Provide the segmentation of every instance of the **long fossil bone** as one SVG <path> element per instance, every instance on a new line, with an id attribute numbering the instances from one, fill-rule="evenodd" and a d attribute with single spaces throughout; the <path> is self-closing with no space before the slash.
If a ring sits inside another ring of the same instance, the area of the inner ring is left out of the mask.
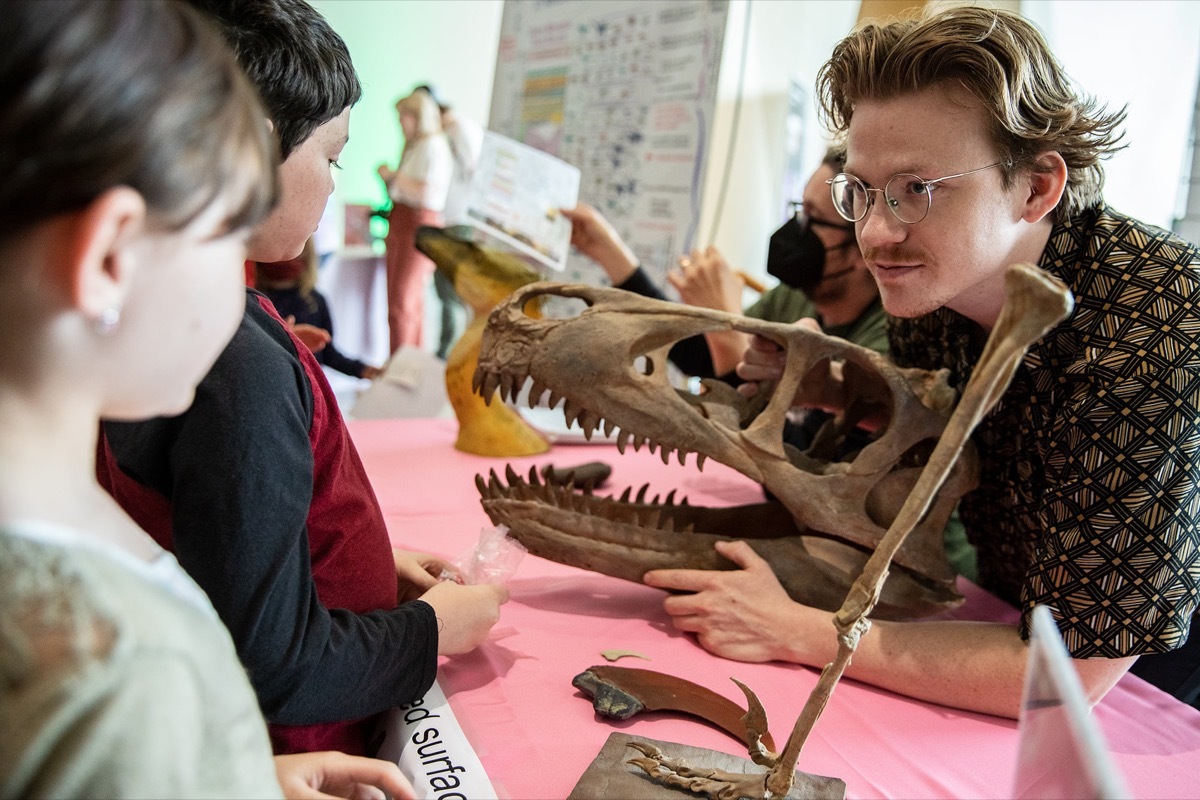
<path id="1" fill-rule="evenodd" d="M 977 365 L 944 432 L 913 489 L 833 619 L 838 635 L 838 651 L 834 661 L 826 665 L 800 714 L 784 748 L 772 768 L 764 775 L 723 775 L 705 785 L 704 791 L 714 798 L 735 797 L 785 797 L 793 787 L 795 769 L 801 750 L 849 663 L 860 639 L 871 628 L 867 617 L 875 605 L 893 556 L 926 509 L 978 422 L 1000 398 L 1029 347 L 1071 312 L 1074 303 L 1070 293 L 1061 283 L 1030 264 L 1014 264 L 1005 275 L 1006 300 Z M 651 775 L 662 780 L 664 766 L 650 756 L 636 761 Z"/>

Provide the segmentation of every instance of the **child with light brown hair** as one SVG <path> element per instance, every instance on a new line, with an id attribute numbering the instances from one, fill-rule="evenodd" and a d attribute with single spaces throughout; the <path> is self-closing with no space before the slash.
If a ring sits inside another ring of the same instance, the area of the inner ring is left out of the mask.
<path id="1" fill-rule="evenodd" d="M 280 797 L 414 795 L 395 764 L 329 752 L 272 759 L 266 726 L 229 634 L 201 589 L 98 485 L 94 465 L 100 417 L 132 419 L 181 411 L 239 323 L 244 305 L 243 262 L 248 231 L 275 205 L 275 149 L 254 91 L 206 19 L 180 4 L 143 0 L 37 2 L 13 0 L 5 4 L 5 46 L 0 65 L 0 305 L 0 512 L 0 789 L 0 797 Z"/>

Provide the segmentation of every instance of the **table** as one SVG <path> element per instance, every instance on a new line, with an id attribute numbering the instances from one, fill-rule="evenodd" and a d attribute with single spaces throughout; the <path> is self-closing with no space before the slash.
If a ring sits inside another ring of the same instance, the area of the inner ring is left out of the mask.
<path id="1" fill-rule="evenodd" d="M 731 676 L 749 685 L 760 696 L 780 747 L 817 679 L 816 669 L 780 663 L 748 664 L 717 658 L 674 629 L 661 607 L 662 591 L 526 556 L 509 585 L 511 595 L 489 640 L 472 654 L 442 660 L 439 682 L 501 796 L 521 800 L 565 797 L 613 731 L 745 755 L 738 742 L 715 728 L 679 715 L 641 714 L 623 723 L 597 717 L 588 698 L 570 684 L 576 674 L 604 661 L 600 651 L 625 648 L 646 655 L 616 663 L 679 675 L 745 704 Z M 757 501 L 761 496 L 756 484 L 711 459 L 700 472 L 631 448 L 622 456 L 610 445 L 557 445 L 542 457 L 488 459 L 453 450 L 456 420 L 350 420 L 350 431 L 377 492 L 394 544 L 455 557 L 471 549 L 488 520 L 479 503 L 474 477 L 511 462 L 519 473 L 548 462 L 565 467 L 597 459 L 613 465 L 611 483 L 601 493 L 651 481 L 652 492 L 677 487 L 693 504 L 730 505 Z M 1018 741 L 1015 721 L 933 705 L 842 679 L 801 755 L 799 770 L 844 779 L 849 798 L 995 798 L 1010 794 Z M 1135 798 L 1200 797 L 1200 713 L 1132 675 L 1126 675 L 1093 712 L 1115 763 Z M 958 615 L 990 619 L 1016 619 L 1015 610 L 965 581 L 966 602 Z"/>

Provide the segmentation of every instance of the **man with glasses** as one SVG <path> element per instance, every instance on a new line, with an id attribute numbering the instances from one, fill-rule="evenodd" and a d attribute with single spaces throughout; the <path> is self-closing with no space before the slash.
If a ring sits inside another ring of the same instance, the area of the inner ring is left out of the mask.
<path id="1" fill-rule="evenodd" d="M 978 552 L 979 583 L 1020 609 L 1019 623 L 925 621 L 902 623 L 877 622 L 861 643 L 846 675 L 901 693 L 945 705 L 1012 717 L 1018 716 L 1031 612 L 1038 603 L 1050 607 L 1091 701 L 1097 703 L 1128 669 L 1193 705 L 1200 685 L 1200 636 L 1187 639 L 1200 591 L 1197 460 L 1200 443 L 1200 251 L 1167 232 L 1122 215 L 1103 203 L 1101 159 L 1118 150 L 1122 117 L 1077 94 L 1038 32 L 1016 13 L 961 6 L 913 20 L 866 26 L 840 42 L 816 81 L 822 110 L 847 147 L 845 171 L 829 181 L 835 208 L 851 223 L 889 315 L 891 355 L 902 366 L 949 369 L 955 386 L 964 387 L 1003 305 L 1003 274 L 1015 262 L 1035 263 L 1071 287 L 1075 312 L 1031 348 L 1005 395 L 972 436 L 981 456 L 981 487 L 965 496 L 958 509 Z M 834 657 L 831 614 L 790 602 L 761 560 L 742 541 L 717 545 L 719 552 L 743 568 L 729 573 L 650 572 L 650 585 L 691 592 L 664 601 L 678 628 L 698 634 L 702 645 L 724 656 L 755 661 L 777 659 L 821 666 Z M 779 352 L 757 338 L 737 370 L 750 383 L 781 375 Z"/>

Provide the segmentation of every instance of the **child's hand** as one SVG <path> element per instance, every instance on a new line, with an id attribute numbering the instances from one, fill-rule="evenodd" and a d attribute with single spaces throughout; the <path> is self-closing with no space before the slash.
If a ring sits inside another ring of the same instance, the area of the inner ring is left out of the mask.
<path id="1" fill-rule="evenodd" d="M 454 655 L 469 652 L 485 641 L 491 629 L 499 619 L 499 606 L 508 600 L 508 591 L 503 585 L 493 584 L 462 585 L 451 581 L 442 581 L 419 598 L 433 607 L 437 618 L 439 631 L 438 655 Z"/>
<path id="2" fill-rule="evenodd" d="M 382 372 L 381 368 L 373 366 L 367 365 L 363 369 L 359 377 L 362 379 L 375 380 Z"/>
<path id="3" fill-rule="evenodd" d="M 328 331 L 306 323 L 296 323 L 294 316 L 289 315 L 285 320 L 289 328 L 305 345 L 313 353 L 320 352 L 331 340 L 331 336 Z"/>
<path id="4" fill-rule="evenodd" d="M 428 590 L 437 584 L 443 571 L 453 571 L 453 567 L 445 560 L 432 554 L 415 552 L 393 548 L 393 557 L 398 579 L 398 604 L 419 598 Z"/>
<path id="5" fill-rule="evenodd" d="M 319 752 L 279 756 L 275 757 L 277 777 L 285 797 L 291 800 L 334 797 L 383 798 L 390 796 L 396 800 L 407 800 L 416 796 L 411 785 L 396 764 L 378 759 L 348 755 L 338 752 Z"/>

